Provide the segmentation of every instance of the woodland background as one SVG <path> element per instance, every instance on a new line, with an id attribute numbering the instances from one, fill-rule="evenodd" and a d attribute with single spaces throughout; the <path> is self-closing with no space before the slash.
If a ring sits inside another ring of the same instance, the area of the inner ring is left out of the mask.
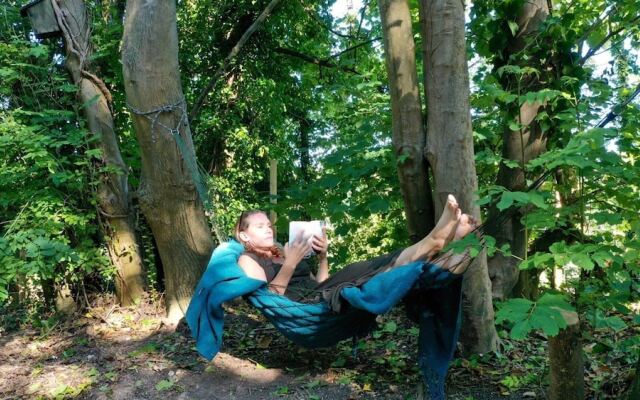
<path id="1" fill-rule="evenodd" d="M 464 209 L 491 222 L 508 211 L 508 217 L 486 227 L 486 251 L 473 243 L 479 253 L 477 264 L 465 278 L 463 329 L 458 363 L 472 372 L 478 363 L 516 362 L 511 350 L 545 341 L 567 327 L 559 309 L 576 311 L 580 319 L 587 396 L 600 399 L 639 389 L 633 371 L 639 352 L 640 195 L 639 10 L 638 1 L 479 1 L 464 4 L 452 1 L 347 1 L 334 8 L 334 1 L 211 1 L 143 2 L 114 0 L 54 2 L 65 29 L 55 38 L 35 39 L 29 19 L 19 15 L 24 2 L 5 0 L 0 13 L 0 333 L 35 331 L 50 334 L 64 325 L 62 314 L 83 313 L 108 298 L 122 310 L 150 307 L 165 308 L 168 324 L 179 321 L 213 247 L 228 237 L 240 212 L 254 207 L 276 212 L 278 234 L 284 242 L 289 220 L 328 218 L 332 226 L 330 264 L 335 267 L 404 246 L 423 236 L 432 227 L 447 193 L 455 193 Z M 502 373 L 497 386 L 511 390 L 549 383 L 536 380 L 549 370 L 545 357 L 518 355 L 524 374 Z M 277 160 L 278 196 L 269 195 L 271 160 Z M 400 324 L 392 317 L 377 335 L 396 332 Z M 537 190 L 527 191 L 528 185 L 550 170 Z M 361 389 L 377 380 L 357 375 Z"/>

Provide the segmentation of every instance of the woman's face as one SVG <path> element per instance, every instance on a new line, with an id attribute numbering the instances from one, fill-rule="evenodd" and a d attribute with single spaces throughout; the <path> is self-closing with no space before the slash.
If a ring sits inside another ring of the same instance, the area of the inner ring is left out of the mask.
<path id="1" fill-rule="evenodd" d="M 248 227 L 244 230 L 239 232 L 239 237 L 244 242 L 250 242 L 254 247 L 263 248 L 271 248 L 274 244 L 274 240 L 272 226 L 270 221 L 264 213 L 259 213 L 248 216 L 246 220 Z"/>

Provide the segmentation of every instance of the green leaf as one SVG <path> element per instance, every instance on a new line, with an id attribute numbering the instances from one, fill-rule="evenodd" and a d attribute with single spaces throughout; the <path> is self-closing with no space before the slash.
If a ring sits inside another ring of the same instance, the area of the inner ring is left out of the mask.
<path id="1" fill-rule="evenodd" d="M 594 264 L 590 257 L 586 254 L 582 253 L 576 253 L 571 256 L 571 261 L 577 266 L 582 269 L 589 271 L 593 270 L 594 266 Z"/>
<path id="2" fill-rule="evenodd" d="M 563 295 L 550 293 L 545 293 L 537 302 L 537 306 L 560 308 L 569 311 L 575 311 L 574 307 L 569 303 L 568 303 Z"/>
<path id="3" fill-rule="evenodd" d="M 392 333 L 396 332 L 397 328 L 397 324 L 393 321 L 391 321 L 386 323 L 383 329 L 383 331 L 388 333 Z"/>
<path id="4" fill-rule="evenodd" d="M 165 391 L 169 390 L 173 387 L 175 383 L 171 380 L 160 380 L 155 386 L 156 390 L 161 391 Z"/>
<path id="5" fill-rule="evenodd" d="M 502 303 L 499 308 L 496 314 L 496 323 L 501 323 L 505 321 L 518 322 L 526 319 L 531 308 L 534 303 L 528 299 L 520 298 L 510 299 Z"/>
<path id="6" fill-rule="evenodd" d="M 536 310 L 531 316 L 530 323 L 532 329 L 541 329 L 546 335 L 553 336 L 557 335 L 560 330 L 557 323 L 546 313 L 538 308 Z"/>
<path id="7" fill-rule="evenodd" d="M 17 74 L 15 70 L 9 68 L 3 67 L 4 68 L 0 68 L 0 78 L 7 79 L 8 79 L 11 77 L 17 76 Z"/>
<path id="8" fill-rule="evenodd" d="M 508 208 L 513 204 L 514 200 L 513 196 L 509 196 L 509 192 L 504 192 L 501 197 L 501 199 L 496 206 L 500 211 L 504 210 Z"/>
<path id="9" fill-rule="evenodd" d="M 31 56 L 33 56 L 37 58 L 46 58 L 48 55 L 48 47 L 43 45 L 39 45 L 31 48 L 28 53 Z"/>
<path id="10" fill-rule="evenodd" d="M 602 320 L 602 326 L 612 329 L 617 332 L 626 329 L 627 327 L 626 323 L 619 317 L 617 316 L 610 316 L 612 317 L 607 317 Z"/>
<path id="11" fill-rule="evenodd" d="M 526 338 L 527 334 L 532 330 L 532 328 L 528 320 L 524 320 L 519 322 L 514 325 L 510 332 L 511 337 L 516 340 L 521 340 L 525 338 Z"/>
<path id="12" fill-rule="evenodd" d="M 512 36 L 515 36 L 519 29 L 519 27 L 517 23 L 513 21 L 508 21 L 508 25 L 512 34 Z"/>
<path id="13" fill-rule="evenodd" d="M 521 124 L 516 121 L 510 121 L 509 124 L 509 129 L 512 131 L 519 132 L 523 127 Z"/>
<path id="14" fill-rule="evenodd" d="M 592 48 L 598 45 L 602 42 L 606 36 L 606 35 L 605 31 L 601 28 L 600 29 L 596 29 L 592 31 L 589 35 L 587 39 L 587 44 Z"/>

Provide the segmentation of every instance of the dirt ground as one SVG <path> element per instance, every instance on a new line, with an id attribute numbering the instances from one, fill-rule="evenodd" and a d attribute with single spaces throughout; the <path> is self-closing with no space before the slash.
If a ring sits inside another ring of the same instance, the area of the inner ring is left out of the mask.
<path id="1" fill-rule="evenodd" d="M 159 311 L 148 306 L 124 309 L 105 303 L 94 305 L 88 312 L 44 328 L 28 328 L 6 333 L 0 330 L 0 399 L 60 399 L 67 398 L 90 399 L 248 399 L 421 399 L 419 379 L 412 357 L 388 365 L 389 357 L 403 357 L 403 349 L 412 354 L 411 343 L 400 343 L 400 349 L 380 353 L 381 357 L 342 357 L 350 352 L 350 343 L 336 349 L 306 350 L 298 348 L 279 338 L 259 317 L 243 311 L 228 310 L 223 351 L 211 362 L 199 356 L 187 331 L 164 324 Z M 470 373 L 469 364 L 451 368 L 447 386 L 448 398 L 465 400 L 545 398 L 542 389 L 531 385 L 507 392 L 481 375 Z M 395 334 L 409 336 L 408 331 L 397 330 Z"/>

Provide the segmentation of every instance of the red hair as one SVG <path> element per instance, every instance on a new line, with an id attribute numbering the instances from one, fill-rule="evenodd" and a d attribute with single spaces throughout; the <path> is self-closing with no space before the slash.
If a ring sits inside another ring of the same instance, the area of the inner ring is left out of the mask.
<path id="1" fill-rule="evenodd" d="M 248 218 L 257 214 L 263 214 L 268 217 L 265 211 L 259 210 L 249 210 L 241 213 L 241 214 L 235 226 L 234 235 L 237 241 L 243 245 L 246 251 L 257 255 L 262 258 L 266 258 L 271 259 L 284 256 L 280 247 L 275 245 L 268 248 L 260 248 L 255 246 L 249 242 L 244 242 L 240 237 L 240 232 L 245 231 L 249 226 Z"/>

